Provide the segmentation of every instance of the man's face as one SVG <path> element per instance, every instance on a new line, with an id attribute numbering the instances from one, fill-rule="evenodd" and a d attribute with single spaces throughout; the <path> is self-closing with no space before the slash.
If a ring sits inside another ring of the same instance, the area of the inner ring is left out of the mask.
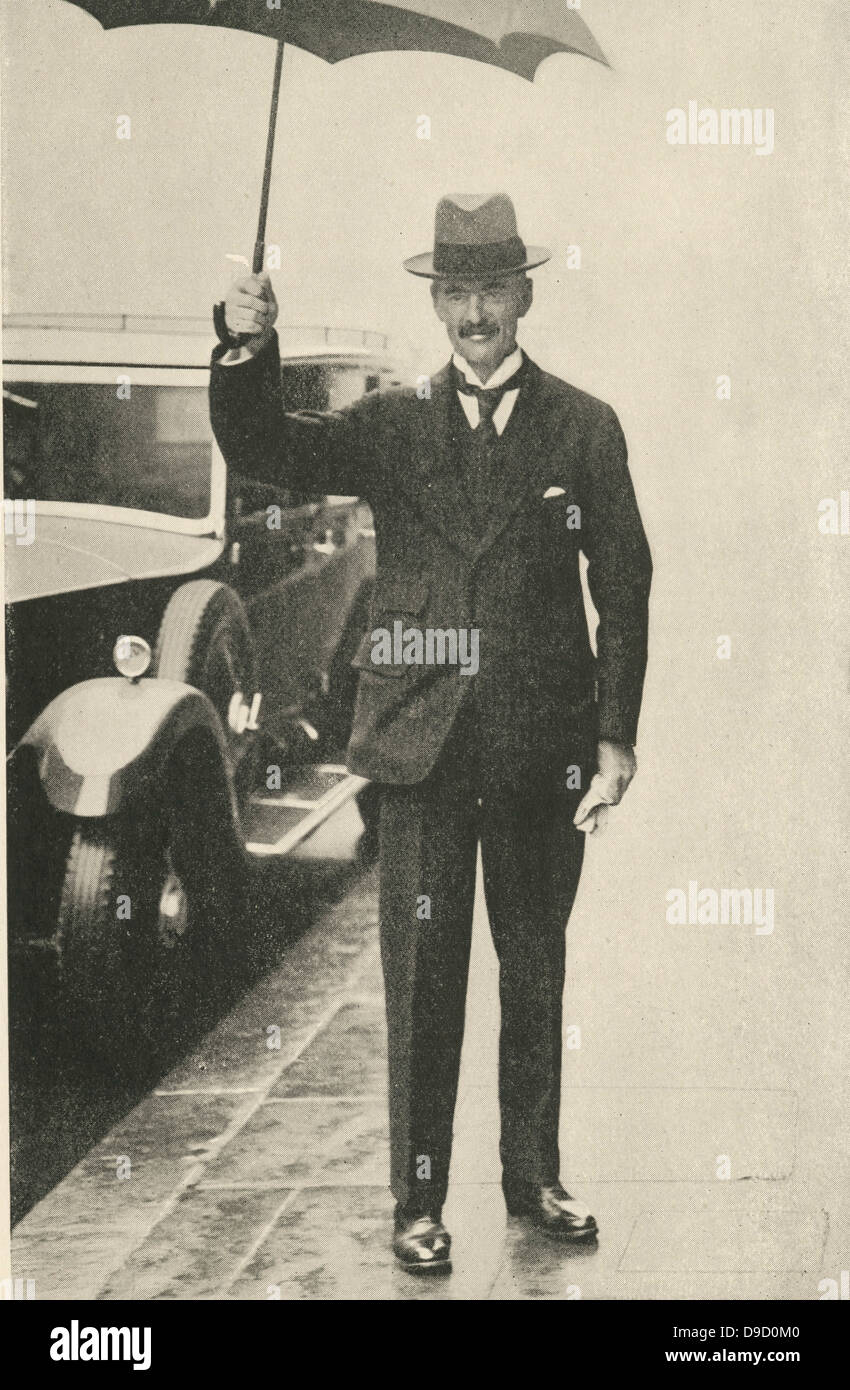
<path id="1" fill-rule="evenodd" d="M 438 280 L 431 284 L 436 313 L 446 327 L 453 349 L 470 364 L 483 382 L 515 348 L 518 319 L 527 313 L 532 300 L 532 281 L 523 273 L 497 279 L 465 278 Z"/>

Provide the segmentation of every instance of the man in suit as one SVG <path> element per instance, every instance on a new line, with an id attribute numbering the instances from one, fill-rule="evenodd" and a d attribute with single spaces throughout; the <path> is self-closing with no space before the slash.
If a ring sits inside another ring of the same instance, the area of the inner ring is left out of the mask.
<path id="1" fill-rule="evenodd" d="M 405 262 L 407 271 L 430 280 L 434 308 L 450 336 L 453 358 L 425 387 L 368 395 L 341 413 L 288 415 L 282 410 L 274 296 L 267 275 L 239 279 L 215 314 L 219 338 L 211 378 L 211 420 L 224 455 L 238 469 L 301 491 L 361 495 L 371 503 L 376 527 L 377 571 L 370 627 L 353 662 L 361 671 L 348 766 L 380 786 L 380 927 L 388 1025 L 391 1185 L 396 1201 L 394 1252 L 404 1267 L 417 1272 L 449 1268 L 451 1238 L 440 1220 L 447 1187 L 464 1016 L 478 844 L 492 936 L 499 961 L 501 1017 L 499 1080 L 503 1188 L 509 1212 L 564 1240 L 593 1242 L 596 1220 L 561 1187 L 558 1141 L 566 925 L 578 885 L 585 839 L 572 818 L 592 776 L 600 772 L 608 801 L 618 802 L 637 769 L 633 754 L 646 659 L 650 556 L 630 479 L 624 436 L 612 408 L 538 368 L 516 344 L 517 325 L 533 302 L 529 273 L 550 255 L 520 240 L 512 201 L 499 195 L 443 198 L 437 207 L 434 250 Z M 599 619 L 596 659 L 589 642 L 579 571 L 580 552 Z"/>

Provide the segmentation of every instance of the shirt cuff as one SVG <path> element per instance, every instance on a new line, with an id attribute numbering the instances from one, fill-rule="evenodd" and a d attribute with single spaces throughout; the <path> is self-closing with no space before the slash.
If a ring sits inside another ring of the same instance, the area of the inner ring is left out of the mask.
<path id="1" fill-rule="evenodd" d="M 229 348 L 222 356 L 217 359 L 217 365 L 225 367 L 235 366 L 248 361 L 252 361 L 256 354 L 252 354 L 245 344 L 237 348 Z"/>

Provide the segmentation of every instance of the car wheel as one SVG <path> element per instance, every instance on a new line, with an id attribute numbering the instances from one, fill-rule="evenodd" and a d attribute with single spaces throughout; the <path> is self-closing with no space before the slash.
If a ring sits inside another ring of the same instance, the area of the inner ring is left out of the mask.
<path id="1" fill-rule="evenodd" d="M 107 1050 L 115 1060 L 122 1045 L 140 1037 L 150 1043 L 171 1042 L 191 1030 L 221 974 L 225 954 L 221 947 L 232 924 L 237 906 L 234 891 L 237 882 L 204 811 L 195 816 L 183 795 L 160 799 L 139 819 L 114 818 L 106 823 L 78 822 L 72 833 L 60 898 L 57 939 L 63 998 L 67 1019 L 82 1030 L 86 1046 L 102 1055 Z"/>
<path id="2" fill-rule="evenodd" d="M 254 646 L 248 616 L 238 596 L 224 584 L 210 580 L 196 580 L 180 586 L 170 598 L 159 629 L 152 675 L 189 684 L 208 696 L 217 711 L 226 740 L 240 811 L 244 809 L 255 782 L 255 721 L 249 719 L 256 691 Z"/>

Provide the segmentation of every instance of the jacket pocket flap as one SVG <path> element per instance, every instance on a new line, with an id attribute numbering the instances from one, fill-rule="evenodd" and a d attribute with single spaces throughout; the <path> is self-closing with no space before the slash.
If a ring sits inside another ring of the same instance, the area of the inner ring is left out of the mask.
<path id="1" fill-rule="evenodd" d="M 391 677 L 404 677 L 410 668 L 404 665 L 385 662 L 381 660 L 373 661 L 373 653 L 380 655 L 381 647 L 379 642 L 373 642 L 372 635 L 369 631 L 363 637 L 352 660 L 351 665 L 357 669 L 370 672 L 378 676 Z"/>

